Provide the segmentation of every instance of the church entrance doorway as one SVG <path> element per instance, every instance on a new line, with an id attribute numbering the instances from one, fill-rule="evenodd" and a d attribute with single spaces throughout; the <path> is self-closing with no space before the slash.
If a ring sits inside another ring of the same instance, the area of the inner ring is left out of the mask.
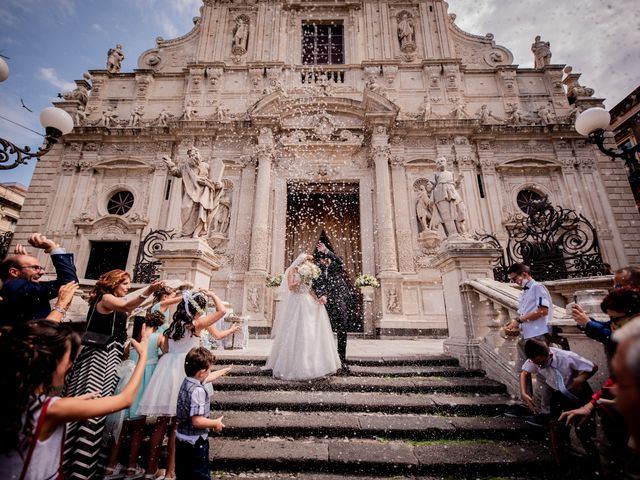
<path id="1" fill-rule="evenodd" d="M 300 252 L 307 252 L 312 254 L 318 241 L 325 243 L 330 249 L 344 260 L 349 285 L 353 285 L 355 278 L 362 270 L 359 188 L 358 183 L 323 183 L 289 182 L 287 186 L 287 206 L 285 248 L 285 265 L 290 265 Z M 354 309 L 351 320 L 350 331 L 362 331 L 362 297 L 358 289 L 353 286 Z"/>
<path id="2" fill-rule="evenodd" d="M 98 279 L 102 274 L 115 269 L 121 269 L 125 271 L 131 242 L 127 241 L 92 241 L 91 244 L 90 254 L 85 274 L 85 278 L 90 279 Z"/>

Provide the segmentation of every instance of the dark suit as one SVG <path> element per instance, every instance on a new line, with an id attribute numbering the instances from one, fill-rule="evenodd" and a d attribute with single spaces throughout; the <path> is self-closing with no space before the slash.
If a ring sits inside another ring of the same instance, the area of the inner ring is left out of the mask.
<path id="1" fill-rule="evenodd" d="M 326 296 L 327 300 L 326 307 L 329 316 L 333 331 L 337 333 L 338 347 L 338 351 L 342 364 L 346 365 L 346 356 L 347 334 L 349 318 L 349 310 L 353 300 L 350 289 L 345 279 L 343 260 L 332 252 L 328 251 L 318 256 L 329 258 L 331 262 L 328 267 L 320 263 L 318 265 L 321 270 L 321 274 L 313 283 L 313 289 L 318 297 Z"/>
<path id="2" fill-rule="evenodd" d="M 51 257 L 57 276 L 56 280 L 43 282 L 34 282 L 22 279 L 12 279 L 5 281 L 0 292 L 2 299 L 0 303 L 0 325 L 9 325 L 36 319 L 45 318 L 51 311 L 49 300 L 58 297 L 58 291 L 61 286 L 72 281 L 79 282 L 73 260 L 73 254 L 62 253 L 60 254 L 52 254 Z"/>

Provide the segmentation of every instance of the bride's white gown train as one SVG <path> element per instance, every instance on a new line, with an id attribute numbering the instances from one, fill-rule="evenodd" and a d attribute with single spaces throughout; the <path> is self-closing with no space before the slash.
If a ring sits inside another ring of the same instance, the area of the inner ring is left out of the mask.
<path id="1" fill-rule="evenodd" d="M 288 380 L 305 380 L 317 378 L 332 374 L 341 368 L 341 364 L 326 308 L 322 305 L 317 303 L 310 293 L 310 286 L 302 284 L 289 293 L 284 312 L 279 317 L 280 325 L 275 326 L 277 330 L 273 342 L 271 352 L 266 364 L 265 369 L 273 370 L 273 377 Z M 282 280 L 286 282 L 286 277 Z"/>

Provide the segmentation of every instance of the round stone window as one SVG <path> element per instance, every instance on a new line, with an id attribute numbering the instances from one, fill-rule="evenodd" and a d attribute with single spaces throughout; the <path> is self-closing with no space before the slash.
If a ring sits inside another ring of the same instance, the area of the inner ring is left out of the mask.
<path id="1" fill-rule="evenodd" d="M 522 211 L 528 215 L 530 214 L 534 207 L 544 201 L 544 196 L 536 191 L 528 189 L 522 189 L 517 195 L 516 201 L 518 206 Z"/>
<path id="2" fill-rule="evenodd" d="M 109 214 L 118 215 L 123 215 L 130 211 L 132 207 L 134 202 L 134 198 L 133 194 L 129 191 L 119 191 L 112 195 L 109 200 L 107 206 L 107 210 Z"/>

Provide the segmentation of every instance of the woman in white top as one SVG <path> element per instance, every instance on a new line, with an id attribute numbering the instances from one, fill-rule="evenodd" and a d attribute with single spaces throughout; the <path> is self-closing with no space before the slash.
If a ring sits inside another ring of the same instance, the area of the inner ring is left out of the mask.
<path id="1" fill-rule="evenodd" d="M 0 389 L 3 393 L 5 409 L 0 416 L 0 479 L 46 480 L 58 478 L 61 474 L 62 458 L 62 448 L 66 423 L 102 416 L 128 407 L 134 400 L 143 374 L 147 355 L 147 334 L 143 334 L 141 342 L 131 341 L 140 358 L 129 382 L 120 394 L 97 399 L 94 394 L 64 398 L 48 396 L 51 390 L 62 386 L 80 347 L 80 338 L 68 325 L 48 320 L 37 320 L 23 323 L 1 332 L 0 339 L 0 364 L 10 366 L 0 378 Z"/>

